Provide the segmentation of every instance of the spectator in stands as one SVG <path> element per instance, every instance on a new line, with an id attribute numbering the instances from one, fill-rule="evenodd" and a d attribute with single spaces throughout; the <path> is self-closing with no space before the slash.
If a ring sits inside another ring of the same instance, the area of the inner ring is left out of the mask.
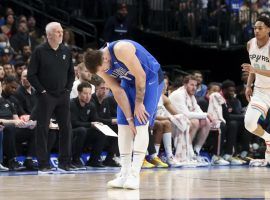
<path id="1" fill-rule="evenodd" d="M 7 7 L 5 12 L 5 16 L 12 15 L 16 16 L 15 15 L 15 13 L 11 7 Z"/>
<path id="2" fill-rule="evenodd" d="M 15 34 L 15 20 L 13 15 L 7 15 L 6 18 L 6 24 L 2 26 L 1 27 L 1 32 L 7 36 L 9 38 L 11 38 L 12 35 Z"/>
<path id="3" fill-rule="evenodd" d="M 36 90 L 38 97 L 35 112 L 36 112 L 37 128 L 36 146 L 37 148 L 37 157 L 39 164 L 39 170 L 46 173 L 52 170 L 49 161 L 49 153 L 47 148 L 48 142 L 48 130 L 50 119 L 54 113 L 59 126 L 59 162 L 58 169 L 68 171 L 76 169 L 71 164 L 71 144 L 72 136 L 70 120 L 70 93 L 74 79 L 74 71 L 72 61 L 71 51 L 62 44 L 63 30 L 60 23 L 54 22 L 50 22 L 46 27 L 47 42 L 42 44 L 36 48 L 32 55 L 28 69 L 28 79 L 31 84 Z M 60 57 L 55 57 L 56 52 Z M 60 64 L 62 68 L 58 68 Z"/>
<path id="4" fill-rule="evenodd" d="M 21 16 L 20 14 L 17 20 L 18 23 L 25 22 L 23 23 L 27 23 L 27 17 L 26 16 L 22 14 Z"/>
<path id="5" fill-rule="evenodd" d="M 0 82 L 2 83 L 3 80 L 5 76 L 5 72 L 3 66 L 0 65 Z"/>
<path id="6" fill-rule="evenodd" d="M 71 100 L 72 98 L 76 98 L 78 95 L 78 93 L 77 88 L 80 83 L 84 81 L 90 83 L 92 75 L 86 68 L 84 63 L 83 62 L 78 65 L 77 64 L 78 75 L 79 79 L 75 80 L 73 83 L 72 89 L 70 95 Z M 94 93 L 93 89 L 94 91 L 95 90 L 95 86 L 91 84 L 92 88 L 92 91 L 91 89 L 92 93 Z"/>
<path id="7" fill-rule="evenodd" d="M 70 106 L 72 129 L 74 137 L 73 144 L 73 148 L 72 163 L 77 167 L 82 167 L 82 163 L 81 163 L 80 159 L 84 146 L 92 146 L 91 152 L 91 156 L 86 165 L 93 167 L 104 167 L 104 165 L 99 161 L 102 150 L 103 150 L 106 139 L 106 136 L 95 127 L 94 123 L 101 123 L 99 118 L 97 114 L 97 111 L 94 104 L 90 102 L 91 98 L 92 88 L 89 82 L 82 82 L 77 86 L 78 93 L 78 97 L 71 100 Z"/>
<path id="8" fill-rule="evenodd" d="M 30 57 L 32 53 L 31 47 L 29 45 L 25 45 L 24 47 L 23 45 L 22 56 L 22 60 L 26 63 L 24 64 L 28 65 L 30 61 Z"/>
<path id="9" fill-rule="evenodd" d="M 195 154 L 199 160 L 202 158 L 198 157 L 200 155 L 200 151 L 208 136 L 210 129 L 210 122 L 213 121 L 212 116 L 207 113 L 202 111 L 197 102 L 195 97 L 195 93 L 197 85 L 197 79 L 195 76 L 189 75 L 184 78 L 183 84 L 184 82 L 184 86 L 174 91 L 169 97 L 170 100 L 176 109 L 177 113 L 182 113 L 188 117 L 191 123 L 190 124 L 190 132 L 191 140 L 194 144 L 194 150 Z"/>
<path id="10" fill-rule="evenodd" d="M 65 30 L 64 28 L 63 37 L 63 44 L 69 48 L 72 49 L 72 47 L 76 45 L 75 42 L 74 34 L 71 29 L 66 28 Z"/>
<path id="11" fill-rule="evenodd" d="M 196 77 L 197 83 L 197 87 L 195 95 L 195 97 L 201 97 L 206 95 L 207 90 L 207 86 L 204 84 L 203 83 L 203 76 L 202 72 L 201 72 L 197 70 L 195 72 L 194 70 L 192 74 Z"/>
<path id="12" fill-rule="evenodd" d="M 27 24 L 26 22 L 19 22 L 18 27 L 17 33 L 13 35 L 10 39 L 10 43 L 12 48 L 13 48 L 15 52 L 20 53 L 23 51 L 23 47 L 26 45 L 30 46 L 32 50 L 35 48 L 38 43 L 37 42 L 29 33 L 28 29 Z"/>
<path id="13" fill-rule="evenodd" d="M 29 35 L 35 39 L 38 43 L 42 43 L 43 42 L 43 38 L 41 37 L 45 37 L 44 36 L 42 32 L 39 28 L 36 27 L 36 21 L 35 17 L 31 15 L 31 16 L 28 17 L 27 24 L 29 32 Z"/>
<path id="14" fill-rule="evenodd" d="M 9 45 L 9 38 L 4 34 L 0 34 L 0 48 L 1 50 L 7 47 L 9 47 L 10 43 Z"/>
<path id="15" fill-rule="evenodd" d="M 110 17 L 107 21 L 105 25 L 104 30 L 103 36 L 105 41 L 107 42 L 111 42 L 116 40 L 125 39 L 131 39 L 132 37 L 132 25 L 128 16 L 128 9 L 126 4 L 124 3 L 122 3 L 117 6 L 117 10 L 115 15 Z"/>
<path id="16" fill-rule="evenodd" d="M 13 53 L 11 48 L 7 47 L 6 47 L 2 49 L 0 49 L 0 56 L 1 56 L 0 60 L 2 65 L 9 64 L 13 64 Z"/>
<path id="17" fill-rule="evenodd" d="M 191 0 L 181 0 L 179 3 L 179 9 L 180 29 L 180 35 L 183 37 L 188 36 L 192 36 L 190 37 L 195 38 L 196 34 L 196 30 L 195 11 L 195 5 L 193 1 Z"/>
<path id="18" fill-rule="evenodd" d="M 16 77 L 19 82 L 20 82 L 22 73 L 25 68 L 26 70 L 26 66 L 24 62 L 19 60 L 15 63 L 14 67 L 15 73 L 15 75 Z"/>
<path id="19" fill-rule="evenodd" d="M 217 41 L 222 43 L 228 40 L 229 21 L 228 16 L 229 18 L 228 11 L 228 7 L 226 4 L 225 0 L 209 0 L 208 3 L 208 10 L 209 22 L 209 26 L 212 26 L 216 28 L 219 37 L 220 37 L 221 41 Z"/>
<path id="20" fill-rule="evenodd" d="M 15 73 L 13 65 L 9 64 L 4 64 L 3 67 L 5 74 L 5 76 L 14 76 L 15 78 Z"/>

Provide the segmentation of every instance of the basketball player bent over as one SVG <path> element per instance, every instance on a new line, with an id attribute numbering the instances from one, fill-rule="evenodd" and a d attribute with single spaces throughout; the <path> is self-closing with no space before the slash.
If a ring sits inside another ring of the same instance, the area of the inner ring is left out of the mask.
<path id="1" fill-rule="evenodd" d="M 115 99 L 118 104 L 117 114 L 118 132 L 118 141 L 121 160 L 121 168 L 120 175 L 115 179 L 108 182 L 108 187 L 112 187 L 132 189 L 139 189 L 139 175 L 148 145 L 149 140 L 148 129 L 148 125 L 152 126 L 154 122 L 154 117 L 159 99 L 161 95 L 164 83 L 163 78 L 163 74 L 161 70 L 160 65 L 152 55 L 141 45 L 131 40 L 120 40 L 108 44 L 103 50 L 96 50 L 88 49 L 85 54 L 84 61 L 87 68 L 91 73 L 95 73 L 103 78 L 112 91 Z M 121 79 L 121 83 L 117 82 Z"/>
<path id="2" fill-rule="evenodd" d="M 270 28 L 270 20 L 266 17 L 260 17 L 255 21 L 254 31 L 255 37 L 248 42 L 247 47 L 249 54 L 251 65 L 246 63 L 242 64 L 242 71 L 246 71 L 249 72 L 249 75 L 245 93 L 246 97 L 249 102 L 245 117 L 245 128 L 249 131 L 265 140 L 267 148 L 265 154 L 265 161 L 270 165 L 270 134 L 263 129 L 258 123 L 260 116 L 266 117 L 267 112 L 270 107 L 270 42 L 269 38 Z M 254 81 L 254 90 L 252 96 L 252 85 Z"/>

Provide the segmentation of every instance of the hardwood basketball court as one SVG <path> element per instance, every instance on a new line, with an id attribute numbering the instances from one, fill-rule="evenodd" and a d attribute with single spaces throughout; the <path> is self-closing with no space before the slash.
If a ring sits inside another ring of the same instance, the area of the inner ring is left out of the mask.
<path id="1" fill-rule="evenodd" d="M 0 200 L 9 200 L 13 199 L 28 200 L 36 200 L 77 199 L 133 199 L 191 199 L 210 198 L 214 199 L 225 198 L 251 198 L 270 199 L 270 168 L 227 167 L 211 167 L 208 168 L 163 169 L 149 170 L 142 170 L 141 177 L 141 186 L 140 190 L 107 189 L 106 182 L 113 178 L 118 169 L 109 169 L 97 170 L 93 169 L 76 174 L 55 174 L 37 175 L 37 172 L 26 173 L 0 173 Z"/>

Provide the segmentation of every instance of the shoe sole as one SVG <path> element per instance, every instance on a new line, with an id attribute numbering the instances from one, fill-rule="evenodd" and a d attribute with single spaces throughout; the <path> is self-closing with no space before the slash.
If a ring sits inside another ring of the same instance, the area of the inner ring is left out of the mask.
<path id="1" fill-rule="evenodd" d="M 123 188 L 125 189 L 132 190 L 136 190 L 140 188 L 138 187 L 132 187 L 124 185 Z"/>

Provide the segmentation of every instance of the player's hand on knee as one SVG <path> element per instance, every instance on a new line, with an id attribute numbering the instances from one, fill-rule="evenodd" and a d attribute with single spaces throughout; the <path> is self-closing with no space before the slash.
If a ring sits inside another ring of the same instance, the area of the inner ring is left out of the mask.
<path id="1" fill-rule="evenodd" d="M 134 124 L 134 119 L 133 118 L 129 120 L 128 119 L 128 123 L 131 130 L 134 135 L 138 134 L 137 133 L 136 128 Z"/>
<path id="2" fill-rule="evenodd" d="M 149 113 L 147 112 L 143 103 L 136 103 L 135 106 L 134 112 L 134 116 L 137 117 L 138 121 L 141 123 L 146 123 L 148 121 Z"/>

